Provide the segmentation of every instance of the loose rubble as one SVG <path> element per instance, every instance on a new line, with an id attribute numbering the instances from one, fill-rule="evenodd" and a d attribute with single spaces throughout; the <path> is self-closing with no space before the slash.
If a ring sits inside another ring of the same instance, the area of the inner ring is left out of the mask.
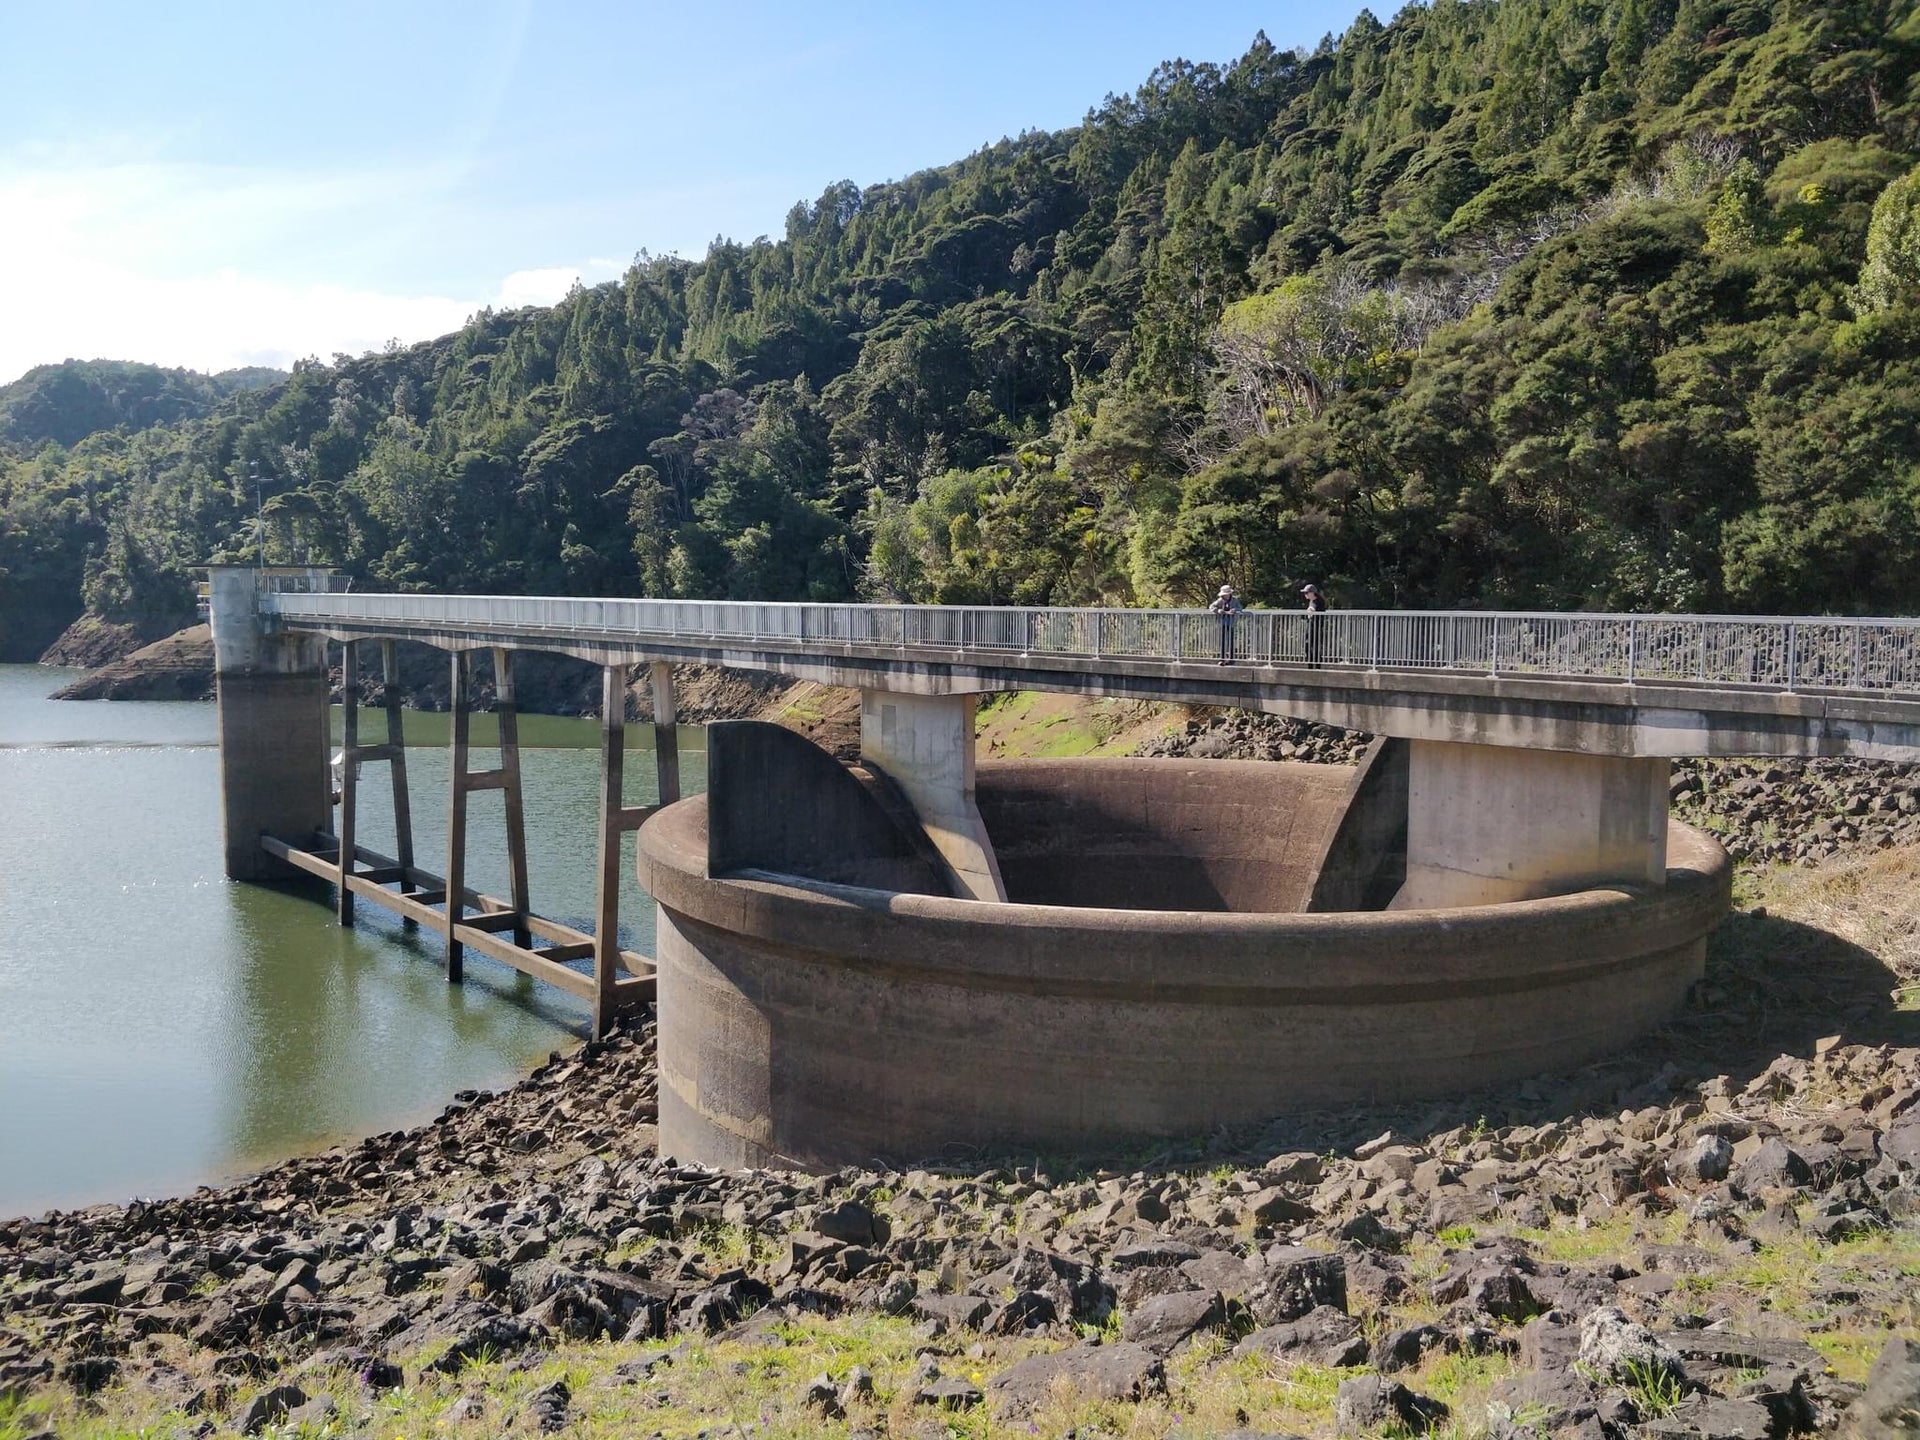
<path id="1" fill-rule="evenodd" d="M 1866 1389 L 1836 1377 L 1816 1341 L 1886 1333 L 1920 1324 L 1920 1047 L 1832 1043 L 1740 1073 L 1629 1082 L 1634 1058 L 1565 1078 L 1565 1095 L 1610 1086 L 1602 1107 L 1508 1098 L 1517 1119 L 1379 1110 L 1280 1121 L 1224 1157 L 1176 1146 L 1142 1164 L 1046 1173 L 1029 1162 L 976 1170 L 847 1171 L 823 1177 L 707 1171 L 652 1154 L 655 1095 L 649 1030 L 558 1057 L 511 1092 L 463 1097 L 432 1124 L 283 1165 L 226 1190 L 0 1223 L 0 1392 L 150 1390 L 212 1433 L 350 1420 L 395 1386 L 459 1383 L 485 1365 L 529 1366 L 561 1346 L 740 1342 L 802 1317 L 895 1316 L 921 1338 L 916 1372 L 899 1377 L 819 1373 L 792 1388 L 824 1424 L 894 1402 L 929 1413 L 984 1407 L 1000 1421 L 1025 1425 L 1065 1393 L 1112 1405 L 1173 1407 L 1207 1368 L 1254 1365 L 1277 1377 L 1311 1366 L 1342 1375 L 1326 1427 L 1341 1434 L 1419 1434 L 1462 1417 L 1421 1384 L 1439 1362 L 1488 1364 L 1498 1376 L 1471 1423 L 1492 1433 L 1766 1437 L 1837 1431 L 1848 1415 L 1896 1416 L 1915 1375 L 1915 1349 L 1896 1339 Z M 581 1398 L 559 1379 L 515 1401 L 510 1426 L 550 1434 L 573 1425 Z M 1771 1293 L 1754 1279 L 1781 1245 L 1805 1260 L 1804 1294 Z M 356 1383 L 323 1391 L 309 1378 L 346 1366 Z M 1847 1259 L 1861 1245 L 1881 1246 L 1883 1274 Z M 500 1407 L 478 1392 L 459 1401 L 476 1418 Z M 672 1352 L 658 1348 L 634 1376 L 643 1384 Z M 1902 1434 L 1879 1418 L 1852 1433 Z"/>
<path id="2" fill-rule="evenodd" d="M 1285 760 L 1306 763 L 1357 764 L 1372 736 L 1322 723 L 1236 710 L 1228 710 L 1197 718 L 1140 745 L 1135 753 L 1141 757 Z"/>

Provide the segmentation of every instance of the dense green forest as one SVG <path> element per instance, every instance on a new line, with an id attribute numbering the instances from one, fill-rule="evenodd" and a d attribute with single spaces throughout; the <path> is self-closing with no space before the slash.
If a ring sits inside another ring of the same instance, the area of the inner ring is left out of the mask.
<path id="1" fill-rule="evenodd" d="M 286 372 L 265 367 L 244 367 L 211 375 L 136 362 L 69 360 L 35 367 L 19 379 L 0 388 L 0 443 L 33 450 L 48 441 L 69 447 L 95 432 L 122 427 L 134 429 L 198 418 L 211 412 L 223 399 L 239 390 L 267 387 L 286 379 Z"/>
<path id="2" fill-rule="evenodd" d="M 1920 594 L 1920 21 L 1908 0 L 1438 0 L 1296 53 L 1264 41 L 1226 66 L 1171 62 L 1067 132 L 1022 134 L 949 166 L 867 189 L 845 182 L 792 209 L 779 239 L 716 241 L 702 261 L 640 256 L 621 281 L 575 292 L 556 307 L 480 314 L 454 336 L 382 354 L 303 364 L 279 387 L 234 393 L 199 417 L 0 453 L 0 652 L 20 655 L 77 608 L 151 616 L 185 609 L 189 566 L 213 557 L 333 562 L 373 587 L 991 602 L 1193 603 L 1223 579 L 1274 605 L 1311 577 L 1336 603 L 1913 612 Z M 263 535 L 254 524 L 254 472 L 266 497 Z"/>

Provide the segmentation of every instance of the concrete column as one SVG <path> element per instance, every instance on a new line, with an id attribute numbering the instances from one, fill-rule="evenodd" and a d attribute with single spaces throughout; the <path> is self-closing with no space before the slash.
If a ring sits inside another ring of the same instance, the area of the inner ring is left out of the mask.
<path id="1" fill-rule="evenodd" d="M 329 774 L 328 683 L 325 637 L 268 634 L 258 604 L 267 579 L 250 567 L 210 567 L 210 619 L 214 643 L 226 875 L 235 880 L 284 879 L 303 873 L 261 850 L 259 837 L 267 833 L 308 846 L 314 834 L 331 830 L 331 783 Z"/>
<path id="2" fill-rule="evenodd" d="M 962 897 L 1005 902 L 1006 892 L 997 860 L 975 800 L 975 695 L 919 696 L 879 690 L 862 690 L 861 757 L 890 777 L 908 798 L 933 845 L 953 873 Z"/>
<path id="3" fill-rule="evenodd" d="M 1485 745 L 1415 740 L 1410 754 L 1407 876 L 1390 909 L 1436 909 L 1524 900 L 1616 883 L 1654 886 L 1665 884 L 1669 765 L 1666 759 L 1619 758 Z"/>

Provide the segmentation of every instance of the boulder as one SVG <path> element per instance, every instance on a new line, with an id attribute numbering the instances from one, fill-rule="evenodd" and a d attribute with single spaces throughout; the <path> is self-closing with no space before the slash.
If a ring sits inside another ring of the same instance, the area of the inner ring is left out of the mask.
<path id="1" fill-rule="evenodd" d="M 1345 1262 L 1341 1255 L 1295 1246 L 1277 1246 L 1265 1253 L 1259 1276 L 1245 1294 L 1247 1308 L 1262 1325 L 1274 1325 L 1297 1319 L 1324 1305 L 1343 1312 L 1347 1309 Z"/>
<path id="2" fill-rule="evenodd" d="M 1578 1361 L 1596 1375 L 1623 1382 L 1655 1376 L 1667 1376 L 1678 1382 L 1685 1378 L 1681 1356 L 1646 1327 L 1630 1319 L 1619 1307 L 1607 1306 L 1591 1312 L 1581 1322 Z"/>
<path id="3" fill-rule="evenodd" d="M 1238 1356 L 1257 1354 L 1292 1363 L 1306 1363 L 1334 1369 L 1366 1362 L 1369 1347 L 1358 1322 L 1340 1310 L 1322 1305 L 1298 1320 L 1258 1329 L 1241 1340 L 1233 1352 Z"/>
<path id="4" fill-rule="evenodd" d="M 1447 1405 L 1435 1399 L 1417 1394 L 1401 1384 L 1379 1375 L 1364 1375 L 1340 1381 L 1335 1400 L 1335 1433 L 1345 1438 L 1378 1434 L 1390 1427 L 1404 1435 L 1426 1434 L 1450 1414 Z"/>
<path id="5" fill-rule="evenodd" d="M 1913 1440 L 1920 1435 L 1920 1343 L 1897 1336 L 1888 1341 L 1869 1373 L 1865 1388 L 1847 1412 L 1842 1430 L 1853 1440 Z"/>
<path id="6" fill-rule="evenodd" d="M 1122 1342 L 1104 1345 L 1082 1344 L 1065 1350 L 1034 1356 L 1015 1364 L 988 1383 L 988 1396 L 995 1416 L 1003 1421 L 1028 1417 L 1060 1393 L 1109 1402 L 1134 1402 L 1166 1391 L 1165 1371 L 1161 1357 L 1142 1345 Z"/>
<path id="7" fill-rule="evenodd" d="M 1201 1331 L 1217 1328 L 1226 1322 L 1225 1307 L 1218 1293 L 1194 1290 L 1155 1297 L 1128 1316 L 1122 1326 L 1121 1336 L 1124 1341 L 1141 1345 L 1159 1356 L 1170 1354 Z"/>

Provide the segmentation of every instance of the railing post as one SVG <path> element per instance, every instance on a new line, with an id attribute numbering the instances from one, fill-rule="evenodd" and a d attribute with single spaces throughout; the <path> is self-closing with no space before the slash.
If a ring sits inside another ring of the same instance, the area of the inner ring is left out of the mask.
<path id="1" fill-rule="evenodd" d="M 1490 621 L 1491 632 L 1490 647 L 1490 674 L 1499 675 L 1499 657 L 1500 639 L 1499 622 L 1497 614 Z"/>
<path id="2" fill-rule="evenodd" d="M 1856 623 L 1852 628 L 1853 641 L 1852 650 L 1852 688 L 1860 688 L 1862 673 L 1862 627 Z"/>
<path id="3" fill-rule="evenodd" d="M 1635 681 L 1637 674 L 1637 618 L 1629 618 L 1627 666 L 1627 678 L 1630 684 Z"/>
<path id="4" fill-rule="evenodd" d="M 1376 614 L 1369 614 L 1369 668 L 1378 669 L 1379 665 L 1379 633 L 1380 617 Z"/>
<path id="5" fill-rule="evenodd" d="M 1173 617 L 1173 657 L 1176 661 L 1185 659 L 1184 640 L 1184 617 L 1181 612 L 1175 611 Z"/>
<path id="6" fill-rule="evenodd" d="M 1789 622 L 1786 626 L 1786 653 L 1787 659 L 1786 690 L 1792 693 L 1797 682 L 1797 626 Z"/>
<path id="7" fill-rule="evenodd" d="M 1094 656 L 1099 657 L 1104 656 L 1105 642 L 1105 610 L 1096 610 L 1095 614 L 1094 637 Z"/>

